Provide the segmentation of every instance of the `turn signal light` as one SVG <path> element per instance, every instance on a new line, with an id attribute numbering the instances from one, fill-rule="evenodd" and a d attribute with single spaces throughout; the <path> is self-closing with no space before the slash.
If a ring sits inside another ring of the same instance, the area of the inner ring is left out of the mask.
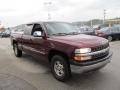
<path id="1" fill-rule="evenodd" d="M 85 61 L 91 59 L 91 56 L 74 56 L 74 60 L 77 61 Z"/>

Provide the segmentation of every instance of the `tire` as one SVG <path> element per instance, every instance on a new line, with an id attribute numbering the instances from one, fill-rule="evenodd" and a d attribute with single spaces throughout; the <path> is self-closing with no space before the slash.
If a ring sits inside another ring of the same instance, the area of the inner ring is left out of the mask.
<path id="1" fill-rule="evenodd" d="M 69 64 L 67 60 L 65 60 L 65 58 L 60 55 L 56 55 L 52 57 L 51 62 L 51 70 L 54 77 L 58 80 L 63 82 L 69 79 L 71 75 L 70 65 Z"/>
<path id="2" fill-rule="evenodd" d="M 21 57 L 22 55 L 22 51 L 19 49 L 17 44 L 14 44 L 13 47 L 14 53 L 16 57 Z"/>
<path id="3" fill-rule="evenodd" d="M 108 36 L 107 38 L 109 41 L 113 41 L 113 37 L 112 36 Z"/>

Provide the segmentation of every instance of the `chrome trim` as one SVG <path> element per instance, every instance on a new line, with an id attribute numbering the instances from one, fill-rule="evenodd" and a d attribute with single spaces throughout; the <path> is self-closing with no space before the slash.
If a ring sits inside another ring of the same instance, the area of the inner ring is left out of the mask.
<path id="1" fill-rule="evenodd" d="M 108 52 L 110 47 L 107 48 L 99 51 L 89 53 L 81 54 L 74 54 L 77 56 L 90 56 L 102 53 L 105 53 L 107 50 Z"/>
<path id="2" fill-rule="evenodd" d="M 70 65 L 71 69 L 72 72 L 77 73 L 83 73 L 84 72 L 93 70 L 97 68 L 101 68 L 105 66 L 109 63 L 110 63 L 111 59 L 111 57 L 109 57 L 109 58 L 104 60 L 104 61 L 94 64 L 86 66 L 82 66 L 72 65 L 73 64 Z"/>

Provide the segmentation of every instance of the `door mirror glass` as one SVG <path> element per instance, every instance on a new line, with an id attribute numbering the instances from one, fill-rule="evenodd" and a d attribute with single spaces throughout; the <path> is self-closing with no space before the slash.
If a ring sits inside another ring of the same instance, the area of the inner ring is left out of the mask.
<path id="1" fill-rule="evenodd" d="M 34 37 L 42 37 L 42 32 L 40 31 L 35 31 L 33 34 Z"/>

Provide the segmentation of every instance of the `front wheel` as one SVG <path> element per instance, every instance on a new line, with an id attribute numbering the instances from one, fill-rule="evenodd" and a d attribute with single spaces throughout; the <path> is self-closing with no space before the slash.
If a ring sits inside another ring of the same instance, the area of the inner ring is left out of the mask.
<path id="1" fill-rule="evenodd" d="M 112 42 L 113 38 L 112 36 L 108 36 L 107 38 L 110 42 L 111 40 Z"/>
<path id="2" fill-rule="evenodd" d="M 71 75 L 71 72 L 70 67 L 68 63 L 65 59 L 65 58 L 59 55 L 56 55 L 52 57 L 51 66 L 51 70 L 53 75 L 57 80 L 61 81 L 65 81 L 69 79 Z"/>
<path id="3" fill-rule="evenodd" d="M 22 55 L 22 51 L 19 49 L 17 44 L 14 44 L 13 47 L 14 53 L 16 57 L 21 57 Z"/>

